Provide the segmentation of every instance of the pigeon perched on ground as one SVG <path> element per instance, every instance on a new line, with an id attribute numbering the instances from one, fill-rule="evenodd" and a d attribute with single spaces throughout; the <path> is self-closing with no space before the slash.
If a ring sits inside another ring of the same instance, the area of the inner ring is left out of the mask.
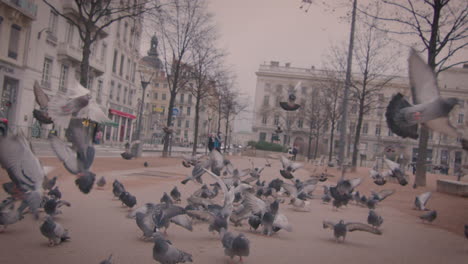
<path id="1" fill-rule="evenodd" d="M 294 111 L 300 108 L 301 106 L 295 102 L 296 100 L 296 96 L 295 94 L 297 90 L 301 87 L 301 82 L 298 82 L 294 88 L 288 90 L 288 101 L 286 102 L 279 102 L 281 108 L 287 111 Z"/>
<path id="2" fill-rule="evenodd" d="M 283 156 L 282 155 L 280 159 L 282 164 L 283 169 L 279 171 L 281 172 L 280 173 L 284 178 L 289 179 L 293 179 L 295 175 L 291 174 L 303 166 L 303 164 L 295 162 L 292 161 Z"/>
<path id="3" fill-rule="evenodd" d="M 380 227 L 383 222 L 383 220 L 382 216 L 378 215 L 374 210 L 370 210 L 369 213 L 367 220 L 368 224 L 376 228 Z"/>
<path id="4" fill-rule="evenodd" d="M 149 166 L 148 162 L 145 161 L 144 163 L 144 167 L 148 167 Z"/>
<path id="5" fill-rule="evenodd" d="M 10 225 L 11 225 L 23 219 L 24 218 L 22 212 L 18 211 L 20 210 L 15 210 L 14 205 L 14 203 L 10 203 L 12 204 L 6 207 L 8 208 L 1 208 L 0 211 L 0 225 L 4 227 L 3 228 L 0 232 L 4 232 L 9 224 Z"/>
<path id="6" fill-rule="evenodd" d="M 165 239 L 161 234 L 157 233 L 155 236 L 153 251 L 153 258 L 157 261 L 162 264 L 175 264 L 179 263 L 192 262 L 192 255 L 178 249 L 174 247 L 170 241 Z"/>
<path id="7" fill-rule="evenodd" d="M 420 216 L 420 219 L 422 219 L 424 223 L 424 221 L 431 223 L 437 218 L 437 211 L 433 210 L 434 211 L 429 211 L 429 212 L 424 214 Z"/>
<path id="8" fill-rule="evenodd" d="M 425 211 L 430 210 L 425 207 L 432 194 L 431 192 L 426 192 L 418 196 L 416 196 L 415 201 L 415 208 L 418 210 Z"/>
<path id="9" fill-rule="evenodd" d="M 137 226 L 138 226 L 143 233 L 142 238 L 145 240 L 152 238 L 154 233 L 155 227 L 156 227 L 154 223 L 152 215 L 152 211 L 151 211 L 144 213 L 140 212 L 136 212 L 136 213 L 135 217 Z"/>
<path id="10" fill-rule="evenodd" d="M 100 262 L 100 264 L 112 264 L 112 253 L 108 258 Z"/>
<path id="11" fill-rule="evenodd" d="M 134 156 L 134 155 L 128 151 L 121 153 L 121 157 L 126 160 L 130 160 L 135 157 Z"/>
<path id="12" fill-rule="evenodd" d="M 54 189 L 51 190 L 46 194 L 57 199 L 61 199 L 62 197 L 62 195 L 58 187 L 57 185 Z"/>
<path id="13" fill-rule="evenodd" d="M 125 191 L 120 194 L 119 198 L 123 204 L 130 208 L 132 208 L 136 205 L 137 201 L 135 196 L 130 194 L 129 192 Z"/>
<path id="14" fill-rule="evenodd" d="M 160 202 L 165 204 L 170 205 L 174 203 L 170 196 L 165 192 L 164 193 L 162 197 L 161 196 Z"/>
<path id="15" fill-rule="evenodd" d="M 410 84 L 414 105 L 412 105 L 400 94 L 395 95 L 390 102 L 387 108 L 386 115 L 388 125 L 392 132 L 402 137 L 409 137 L 415 139 L 418 137 L 417 130 L 419 122 L 431 130 L 455 138 L 461 138 L 461 144 L 464 150 L 468 150 L 468 139 L 464 136 L 462 132 L 450 124 L 449 115 L 455 105 L 460 104 L 460 100 L 454 97 L 448 98 L 442 98 L 440 94 L 440 90 L 437 84 L 436 76 L 432 69 L 424 62 L 414 49 L 412 49 L 408 60 L 409 64 L 409 74 Z"/>
<path id="16" fill-rule="evenodd" d="M 246 257 L 249 256 L 250 250 L 250 242 L 244 234 L 240 233 L 236 236 L 232 233 L 222 228 L 220 236 L 222 244 L 224 248 L 225 255 L 230 257 L 232 260 L 235 256 L 239 256 L 240 262 L 244 262 L 243 261 L 242 257 Z"/>
<path id="17" fill-rule="evenodd" d="M 113 185 L 113 193 L 115 197 L 119 198 L 121 194 L 121 193 L 125 192 L 125 188 L 124 185 L 117 180 L 114 180 Z"/>
<path id="18" fill-rule="evenodd" d="M 380 235 L 383 233 L 379 230 L 375 228 L 365 224 L 359 223 L 346 223 L 342 220 L 340 220 L 339 223 L 335 223 L 330 221 L 323 221 L 323 227 L 324 229 L 329 228 L 334 230 L 334 236 L 336 241 L 339 242 L 339 238 L 342 237 L 342 241 L 344 242 L 347 234 L 347 232 L 360 231 L 365 231 L 373 234 Z"/>
<path id="19" fill-rule="evenodd" d="M 105 178 L 103 175 L 96 183 L 96 184 L 98 187 L 103 188 L 105 186 L 106 182 Z"/>
<path id="20" fill-rule="evenodd" d="M 70 237 L 68 233 L 68 230 L 64 229 L 59 223 L 53 221 L 52 217 L 48 216 L 40 227 L 41 234 L 42 233 L 49 241 L 49 246 L 53 246 L 57 245 L 66 240 L 70 239 Z"/>
<path id="21" fill-rule="evenodd" d="M 178 203 L 181 202 L 181 194 L 177 188 L 177 186 L 176 186 L 171 190 L 170 194 L 173 200 Z"/>
<path id="22" fill-rule="evenodd" d="M 52 216 L 63 213 L 57 209 L 61 207 L 64 205 L 68 207 L 72 206 L 71 205 L 69 202 L 61 200 L 54 198 L 50 198 L 52 199 L 47 199 L 47 200 L 44 205 L 44 210 L 48 215 L 54 217 Z"/>
<path id="23" fill-rule="evenodd" d="M 81 191 L 86 194 L 90 192 L 94 183 L 96 175 L 89 170 L 94 161 L 95 153 L 94 147 L 86 142 L 83 128 L 79 127 L 72 127 L 68 129 L 70 132 L 70 139 L 75 149 L 70 148 L 67 144 L 54 135 L 49 134 L 49 140 L 52 148 L 56 155 L 62 162 L 67 171 L 77 176 L 75 183 Z"/>
<path id="24" fill-rule="evenodd" d="M 179 206 L 166 204 L 159 207 L 155 208 L 154 212 L 152 215 L 154 224 L 155 224 L 156 232 L 164 228 L 164 234 L 167 234 L 167 230 L 171 222 L 176 224 L 190 231 L 194 230 L 193 229 L 191 220 L 186 214 L 185 216 L 186 210 Z"/>
<path id="25" fill-rule="evenodd" d="M 28 141 L 24 135 L 21 132 L 16 135 L 9 135 L 5 137 L 0 137 L 0 164 L 7 172 L 13 183 L 12 190 L 23 202 L 19 210 L 24 210 L 27 206 L 34 215 L 37 220 L 38 218 L 38 210 L 42 201 L 43 191 L 42 185 L 46 173 L 39 160 L 34 154 Z"/>

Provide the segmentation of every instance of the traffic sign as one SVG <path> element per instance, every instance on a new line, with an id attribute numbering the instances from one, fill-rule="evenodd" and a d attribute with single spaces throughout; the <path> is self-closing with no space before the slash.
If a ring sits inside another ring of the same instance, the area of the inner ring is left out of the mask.
<path id="1" fill-rule="evenodd" d="M 181 111 L 177 108 L 173 108 L 172 111 L 172 115 L 174 116 L 178 116 L 180 112 Z"/>

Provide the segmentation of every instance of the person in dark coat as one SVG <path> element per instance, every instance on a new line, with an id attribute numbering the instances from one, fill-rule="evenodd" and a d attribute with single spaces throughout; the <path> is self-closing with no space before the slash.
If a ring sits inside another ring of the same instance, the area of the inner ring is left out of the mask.
<path id="1" fill-rule="evenodd" d="M 213 139 L 213 136 L 211 135 L 209 135 L 208 142 L 208 148 L 210 152 L 215 148 L 215 143 Z"/>

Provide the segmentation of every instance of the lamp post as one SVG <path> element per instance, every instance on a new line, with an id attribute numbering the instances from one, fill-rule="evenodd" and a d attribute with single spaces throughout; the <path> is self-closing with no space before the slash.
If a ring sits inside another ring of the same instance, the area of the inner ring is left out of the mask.
<path id="1" fill-rule="evenodd" d="M 149 83 L 150 83 L 153 76 L 154 72 L 150 74 L 147 70 L 142 67 L 139 70 L 142 89 L 143 90 L 142 95 L 138 118 L 138 122 L 135 139 L 137 140 L 137 148 L 133 151 L 136 151 L 136 153 L 131 153 L 136 157 L 141 157 L 142 153 L 143 144 L 141 141 L 141 135 L 142 125 L 143 117 L 142 119 L 144 109 L 146 93 L 146 89 Z"/>

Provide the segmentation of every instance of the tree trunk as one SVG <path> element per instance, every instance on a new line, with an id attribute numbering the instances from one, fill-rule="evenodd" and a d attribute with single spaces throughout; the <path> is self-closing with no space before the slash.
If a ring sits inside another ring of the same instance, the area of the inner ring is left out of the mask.
<path id="1" fill-rule="evenodd" d="M 333 119 L 332 123 L 330 139 L 329 150 L 329 162 L 331 162 L 333 153 L 334 133 L 335 126 L 335 122 Z"/>
<path id="2" fill-rule="evenodd" d="M 308 147 L 307 156 L 309 162 L 311 158 L 311 151 L 312 135 L 312 121 L 310 125 L 309 136 Z"/>
<path id="3" fill-rule="evenodd" d="M 319 135 L 320 129 L 317 129 L 315 146 L 314 155 L 314 159 L 318 158 L 317 157 L 318 149 Z"/>
<path id="4" fill-rule="evenodd" d="M 172 109 L 173 109 L 177 93 L 174 91 L 175 89 L 172 90 L 170 94 L 171 94 L 169 104 L 167 116 L 167 119 L 166 126 L 171 128 L 173 120 L 172 119 Z M 170 134 L 165 133 L 164 142 L 163 153 L 163 157 L 168 157 L 169 145 Z M 172 133 L 172 138 L 175 131 L 175 129 L 172 130 L 174 130 Z"/>
<path id="5" fill-rule="evenodd" d="M 227 149 L 228 132 L 229 126 L 229 120 L 230 114 L 231 113 L 227 112 L 226 119 L 225 132 L 224 149 L 224 153 L 226 153 Z"/>
<path id="6" fill-rule="evenodd" d="M 192 155 L 196 155 L 197 150 L 198 138 L 199 120 L 199 111 L 200 99 L 201 101 L 200 96 L 197 96 L 196 100 L 195 111 L 195 119 L 194 136 L 192 154 Z"/>
<path id="7" fill-rule="evenodd" d="M 361 130 L 362 126 L 363 116 L 364 115 L 362 107 L 360 107 L 357 125 L 355 134 L 353 150 L 352 159 L 352 169 L 354 172 L 357 166 L 358 152 L 359 154 L 358 146 L 359 146 Z"/>
<path id="8" fill-rule="evenodd" d="M 218 111 L 218 119 L 217 134 L 221 133 L 220 132 L 221 126 L 221 101 L 219 98 Z"/>

